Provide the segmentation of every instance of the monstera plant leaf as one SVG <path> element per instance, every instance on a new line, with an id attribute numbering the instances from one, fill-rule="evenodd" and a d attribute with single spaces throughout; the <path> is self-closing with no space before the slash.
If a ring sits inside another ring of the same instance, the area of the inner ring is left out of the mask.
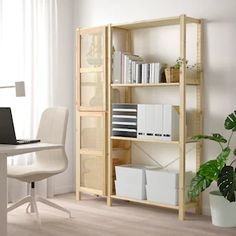
<path id="1" fill-rule="evenodd" d="M 232 112 L 234 113 L 229 114 L 225 121 L 224 125 L 225 127 L 225 129 L 230 130 L 232 130 L 234 133 L 236 130 L 236 111 Z"/>
<path id="2" fill-rule="evenodd" d="M 215 160 L 211 160 L 201 165 L 195 177 L 192 179 L 188 193 L 190 199 L 194 199 L 195 198 L 203 191 L 210 186 L 211 183 L 218 180 L 223 168 L 224 167 L 230 153 L 231 149 L 227 146 L 217 157 Z"/>
<path id="3" fill-rule="evenodd" d="M 236 191 L 236 170 L 231 166 L 224 166 L 220 174 L 217 184 L 222 194 L 227 200 L 231 202 L 235 202 L 235 195 L 234 191 Z"/>
<path id="4" fill-rule="evenodd" d="M 200 141 L 198 140 L 206 139 L 214 141 L 221 143 L 227 143 L 227 141 L 221 134 L 217 133 L 213 133 L 212 135 L 196 135 L 192 137 L 193 140 Z"/>
<path id="5" fill-rule="evenodd" d="M 208 161 L 200 166 L 199 171 L 198 170 L 197 175 L 203 176 L 210 180 L 217 180 L 220 173 L 219 165 L 218 164 L 217 160 L 211 160 L 209 161 Z"/>
<path id="6" fill-rule="evenodd" d="M 218 167 L 219 171 L 221 171 L 221 170 L 224 166 L 226 163 L 226 162 L 228 159 L 231 149 L 228 147 L 226 147 L 226 148 L 222 150 L 222 152 L 218 155 L 216 161 L 217 159 Z"/>
<path id="7" fill-rule="evenodd" d="M 198 195 L 199 197 L 199 194 L 207 188 L 209 187 L 212 182 L 213 181 L 209 179 L 204 176 L 198 175 L 197 175 L 192 179 L 189 190 L 188 191 L 188 195 L 190 199 L 195 199 Z"/>

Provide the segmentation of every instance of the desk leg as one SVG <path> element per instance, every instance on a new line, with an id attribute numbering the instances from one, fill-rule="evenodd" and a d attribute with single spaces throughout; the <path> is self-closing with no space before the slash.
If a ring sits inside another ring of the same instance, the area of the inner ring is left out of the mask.
<path id="1" fill-rule="evenodd" d="M 7 157 L 4 155 L 0 155 L 0 235 L 3 236 L 7 236 Z"/>

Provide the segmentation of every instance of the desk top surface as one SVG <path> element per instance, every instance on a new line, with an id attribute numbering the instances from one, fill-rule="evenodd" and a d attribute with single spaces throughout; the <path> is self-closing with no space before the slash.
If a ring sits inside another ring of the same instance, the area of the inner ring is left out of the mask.
<path id="1" fill-rule="evenodd" d="M 39 143 L 26 144 L 20 145 L 16 145 L 0 144 L 0 156 L 10 156 L 17 155 L 21 154 L 34 152 L 46 150 L 53 149 L 59 149 L 64 147 L 63 145 L 59 144 L 55 144 L 43 143 L 39 142 Z"/>

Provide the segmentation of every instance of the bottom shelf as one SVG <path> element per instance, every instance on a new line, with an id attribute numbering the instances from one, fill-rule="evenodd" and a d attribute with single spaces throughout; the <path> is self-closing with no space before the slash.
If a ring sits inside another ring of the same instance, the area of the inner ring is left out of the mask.
<path id="1" fill-rule="evenodd" d="M 111 195 L 111 198 L 116 199 L 124 200 L 126 201 L 130 201 L 132 202 L 144 204 L 157 206 L 160 207 L 172 209 L 179 210 L 179 206 L 167 204 L 157 203 L 158 202 L 153 202 L 146 200 L 139 200 L 126 197 L 123 197 L 115 195 Z M 197 202 L 189 202 L 185 204 L 184 208 L 187 209 L 195 208 L 197 206 Z"/>

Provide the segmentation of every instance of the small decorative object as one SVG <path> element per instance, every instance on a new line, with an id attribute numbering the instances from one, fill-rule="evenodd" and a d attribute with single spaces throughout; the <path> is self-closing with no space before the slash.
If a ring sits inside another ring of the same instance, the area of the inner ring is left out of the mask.
<path id="1" fill-rule="evenodd" d="M 179 57 L 180 58 L 177 58 L 176 62 L 173 66 L 169 67 L 168 66 L 165 70 L 166 82 L 169 83 L 178 83 L 179 81 L 180 68 L 183 62 L 183 59 Z M 188 69 L 187 72 L 191 70 L 192 72 L 193 70 L 196 66 L 196 64 L 192 65 L 193 66 L 188 66 L 188 62 L 186 59 L 186 63 L 187 67 L 186 68 Z"/>
<path id="2" fill-rule="evenodd" d="M 206 139 L 214 141 L 220 146 L 221 151 L 216 158 L 206 162 L 201 165 L 195 176 L 192 180 L 188 194 L 191 199 L 194 199 L 199 196 L 200 193 L 210 186 L 212 182 L 216 181 L 219 191 L 210 192 L 210 200 L 212 219 L 212 224 L 223 227 L 236 227 L 236 201 L 235 197 L 236 185 L 236 169 L 233 165 L 236 161 L 236 151 L 235 147 L 233 151 L 232 147 L 230 147 L 230 143 L 233 135 L 236 130 L 236 110 L 234 112 L 228 115 L 225 121 L 224 125 L 225 129 L 231 131 L 228 140 L 218 133 L 214 133 L 211 135 L 196 135 L 191 139 L 198 140 L 196 141 Z M 229 161 L 229 157 L 232 152 L 233 156 L 233 159 L 229 165 L 225 164 Z"/>

